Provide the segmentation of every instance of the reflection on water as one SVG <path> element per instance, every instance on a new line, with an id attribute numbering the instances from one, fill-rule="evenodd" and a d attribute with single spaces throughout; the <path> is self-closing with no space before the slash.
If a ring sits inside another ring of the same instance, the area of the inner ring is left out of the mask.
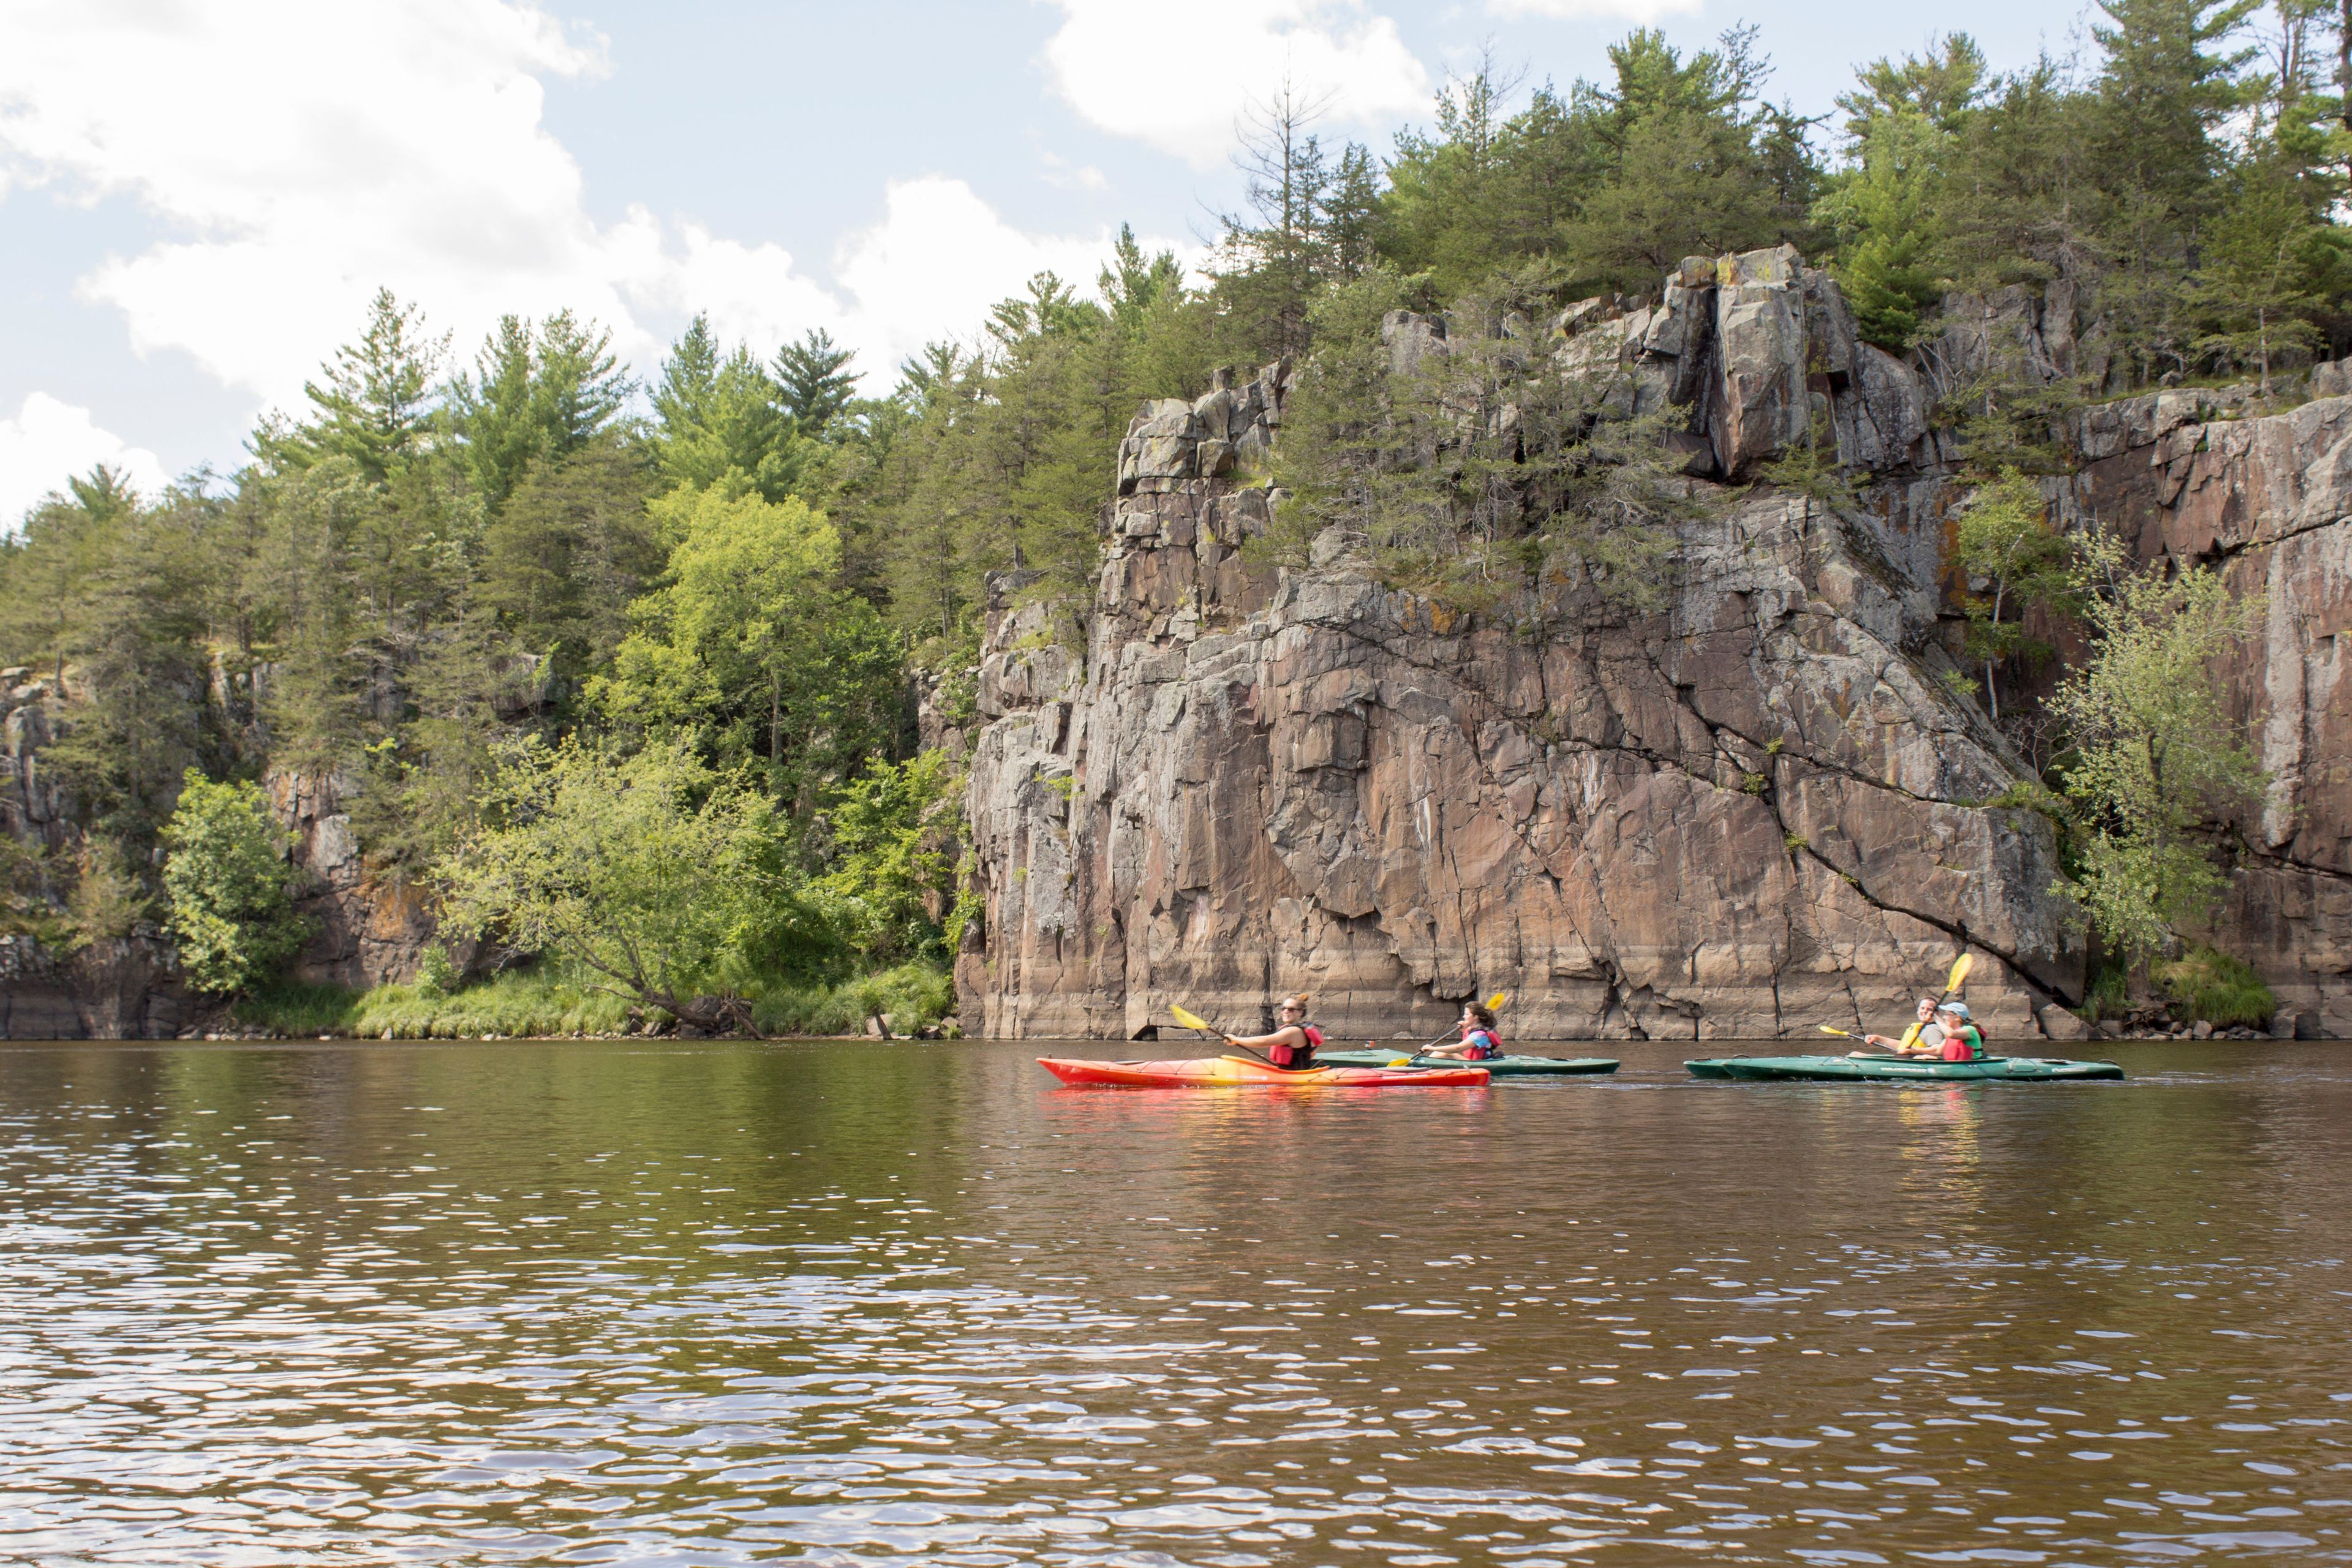
<path id="1" fill-rule="evenodd" d="M 74 1563 L 1399 1564 L 1628 1562 L 2137 1563 L 2191 1560 L 2352 1561 L 2352 1058 L 2321 1047 L 2138 1047 L 2128 1083 L 1939 1089 L 1696 1083 L 1668 1047 L 1633 1047 L 1621 1077 L 1452 1091 L 1264 1095 L 1063 1090 L 1030 1064 L 1034 1047 L 709 1046 L 60 1047 L 0 1048 L 0 1560 Z"/>

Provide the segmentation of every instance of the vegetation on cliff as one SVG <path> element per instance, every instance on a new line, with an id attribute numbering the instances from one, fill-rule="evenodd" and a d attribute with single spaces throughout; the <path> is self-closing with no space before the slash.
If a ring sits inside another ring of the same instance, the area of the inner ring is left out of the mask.
<path id="1" fill-rule="evenodd" d="M 183 779 L 335 773 L 373 873 L 430 881 L 466 926 L 667 1011 L 839 989 L 889 966 L 943 964 L 960 925 L 955 766 L 919 752 L 912 692 L 929 680 L 952 723 L 992 572 L 1017 565 L 1075 632 L 1098 557 L 1098 513 L 1118 440 L 1142 397 L 1201 395 L 1220 370 L 1288 359 L 1303 372 L 1278 474 L 1297 498 L 1280 527 L 1357 526 L 1399 581 L 1496 605 L 1547 573 L 1588 579 L 1629 610 L 1647 604 L 1675 508 L 1663 432 L 1637 418 L 1596 424 L 1578 390 L 1508 351 L 1507 324 L 1594 294 L 1648 292 L 1684 258 L 1790 243 L 1830 261 L 1872 342 L 1931 357 L 1945 299 L 2015 286 L 2069 292 L 2089 327 L 2068 374 L 2022 381 L 1997 360 L 1939 383 L 1981 494 L 1960 532 L 1986 698 L 2051 648 L 2022 620 L 2081 610 L 2033 482 L 2056 463 L 2052 418 L 2069 405 L 2178 378 L 2274 377 L 2352 340 L 2352 268 L 2338 219 L 2352 141 L 2331 12 L 2284 0 L 2257 30 L 2251 0 L 2105 0 L 2086 56 L 1996 73 L 1962 35 L 1862 69 L 1829 133 L 1767 98 L 1770 68 L 1752 29 L 1685 55 L 1643 29 L 1612 47 L 1607 79 L 1528 91 L 1491 66 L 1447 86 L 1433 120 L 1387 152 L 1325 145 L 1296 102 L 1273 104 L 1247 136 L 1248 194 L 1205 280 L 1121 237 L 1087 297 L 1050 275 L 998 306 L 975 336 L 908 360 L 887 396 L 856 396 L 850 356 L 814 333 L 766 358 L 694 321 L 647 387 L 635 386 L 592 321 L 509 318 L 462 363 L 414 306 L 380 295 L 357 342 L 333 353 L 298 413 L 264 421 L 246 465 L 142 501 L 102 469 L 37 509 L 0 549 L 0 657 L 69 693 L 70 724 L 38 757 L 70 796 L 74 829 L 7 845 L 0 888 L 13 922 L 110 930 L 181 905 Z M 2195 915 L 2210 819 L 2244 783 L 2235 761 L 2154 784 L 2128 755 L 2196 719 L 2125 700 L 2150 606 L 2124 589 L 2090 618 L 2108 657 L 2067 685 L 2050 755 L 2082 814 L 2086 900 L 2113 941 L 2134 950 Z M 1379 325 L 1402 308 L 1470 323 L 1444 387 L 1389 379 Z M 629 814 L 656 800 L 680 833 L 727 824 L 692 867 L 639 865 Z M 593 925 L 634 910 L 682 957 L 674 973 Z M 1449 465 L 1395 466 L 1381 454 L 1456 441 Z M 576 813 L 524 810 L 530 790 L 554 789 Z M 249 987 L 258 971 L 230 965 L 205 983 Z M 1449 404 L 1470 371 L 1480 407 Z"/>

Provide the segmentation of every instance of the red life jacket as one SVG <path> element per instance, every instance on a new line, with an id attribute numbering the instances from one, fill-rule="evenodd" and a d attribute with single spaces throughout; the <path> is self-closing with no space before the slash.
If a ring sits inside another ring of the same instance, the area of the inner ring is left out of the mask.
<path id="1" fill-rule="evenodd" d="M 1466 1047 L 1462 1054 L 1464 1060 L 1484 1060 L 1492 1059 L 1504 1054 L 1499 1038 L 1491 1031 L 1482 1026 L 1465 1026 L 1462 1038 Z"/>
<path id="2" fill-rule="evenodd" d="M 1970 1025 L 1963 1025 L 1959 1031 L 1946 1036 L 1942 1046 L 1941 1059 L 1949 1062 L 1961 1062 L 1984 1059 L 1986 1055 L 1980 1033 Z"/>
<path id="3" fill-rule="evenodd" d="M 1324 1044 L 1324 1037 L 1319 1029 L 1311 1024 L 1297 1025 L 1308 1043 L 1302 1048 L 1280 1042 L 1271 1045 L 1266 1052 L 1269 1061 L 1276 1067 L 1287 1069 L 1303 1070 L 1313 1068 L 1314 1052 Z"/>

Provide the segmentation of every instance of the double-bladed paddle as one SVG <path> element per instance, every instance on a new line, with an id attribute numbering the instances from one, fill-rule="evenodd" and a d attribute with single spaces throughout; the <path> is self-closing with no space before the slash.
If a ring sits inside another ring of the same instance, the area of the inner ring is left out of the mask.
<path id="1" fill-rule="evenodd" d="M 1399 1058 L 1391 1062 L 1391 1066 L 1409 1066 L 1420 1061 L 1428 1051 L 1445 1041 L 1447 1035 L 1442 1035 L 1420 1047 L 1410 1057 Z M 1509 998 L 1509 993 L 1499 991 L 1486 1000 L 1485 1005 L 1489 1012 L 1497 1011 L 1506 1005 Z"/>
<path id="2" fill-rule="evenodd" d="M 1271 1059 L 1246 1047 L 1238 1045 L 1230 1034 L 1211 1025 L 1203 1018 L 1181 1005 L 1171 1004 L 1170 1011 L 1176 1023 L 1187 1028 L 1221 1037 L 1229 1047 L 1244 1051 L 1270 1067 L 1276 1066 Z"/>

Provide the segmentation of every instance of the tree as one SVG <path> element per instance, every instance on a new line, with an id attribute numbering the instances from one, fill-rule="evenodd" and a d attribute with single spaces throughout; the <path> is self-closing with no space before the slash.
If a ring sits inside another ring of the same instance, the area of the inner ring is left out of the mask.
<path id="1" fill-rule="evenodd" d="M 162 835 L 167 853 L 163 878 L 170 906 L 168 928 L 178 946 L 182 969 L 199 989 L 220 994 L 246 993 L 272 978 L 307 936 L 307 922 L 294 913 L 287 887 L 287 835 L 277 824 L 259 788 L 249 782 L 213 783 L 191 768 L 184 779 L 179 803 Z"/>
<path id="2" fill-rule="evenodd" d="M 2084 815 L 2080 879 L 2065 887 L 2110 943 L 2138 961 L 2157 953 L 2174 932 L 2208 921 L 2226 883 L 2214 863 L 2211 829 L 2258 795 L 2266 777 L 2217 698 L 2215 670 L 2261 623 L 2263 599 L 2234 597 L 2217 574 L 2201 566 L 2170 580 L 2151 572 L 2124 573 L 2115 546 L 2094 549 L 2082 579 L 2096 649 L 2087 664 L 2061 685 L 2050 704 L 2074 743 L 2063 786 Z"/>
<path id="3" fill-rule="evenodd" d="M 2073 552 L 2065 540 L 2049 527 L 2040 484 L 2012 467 L 1976 491 L 1959 518 L 1956 558 L 1970 583 L 1984 580 L 1989 593 L 1968 599 L 1970 656 L 1984 662 L 1990 717 L 2000 720 L 1997 667 L 2001 661 L 2037 650 L 2027 644 L 2021 622 L 2006 619 L 2009 611 L 2052 607 L 2069 599 L 2074 584 Z"/>
<path id="4" fill-rule="evenodd" d="M 772 502 L 791 495 L 806 464 L 807 453 L 772 376 L 746 346 L 722 350 L 705 316 L 698 314 L 674 349 L 650 397 L 659 419 L 651 438 L 658 471 L 670 485 L 698 488 L 740 481 Z"/>
<path id="5" fill-rule="evenodd" d="M 1665 411 L 1640 405 L 1638 385 L 1610 355 L 1601 365 L 1565 365 L 1529 344 L 1529 316 L 1543 296 L 1528 274 L 1495 279 L 1481 292 L 1456 300 L 1444 335 L 1429 343 L 1417 366 L 1397 369 L 1381 335 L 1402 286 L 1393 275 L 1379 271 L 1326 294 L 1314 322 L 1320 347 L 1300 375 L 1276 457 L 1276 479 L 1290 491 L 1259 552 L 1297 562 L 1316 532 L 1334 525 L 1359 536 L 1386 580 L 1467 610 L 1503 608 L 1528 626 L 1554 618 L 1612 618 L 1654 608 L 1664 599 L 1676 524 L 1693 510 L 1675 479 L 1679 458 L 1667 443 Z"/>
<path id="6" fill-rule="evenodd" d="M 785 344 L 778 353 L 775 373 L 781 404 L 801 434 L 811 439 L 821 439 L 854 397 L 856 380 L 845 368 L 855 357 L 854 351 L 836 346 L 823 329 L 812 329 L 798 342 Z"/>
<path id="7" fill-rule="evenodd" d="M 638 627 L 619 646 L 613 673 L 593 683 L 590 695 L 608 717 L 634 727 L 693 734 L 724 763 L 760 765 L 777 796 L 798 808 L 813 807 L 825 784 L 854 773 L 867 756 L 889 749 L 897 738 L 899 699 L 899 647 L 872 606 L 840 588 L 840 537 L 829 522 L 795 498 L 778 504 L 717 488 L 676 493 L 654 504 L 655 516 L 677 541 L 660 584 L 631 608 Z"/>
<path id="8" fill-rule="evenodd" d="M 460 374 L 451 384 L 448 403 L 479 492 L 493 511 L 504 503 L 530 465 L 562 459 L 583 447 L 612 426 L 633 388 L 611 350 L 609 331 L 578 321 L 568 310 L 556 312 L 535 330 L 528 319 L 504 316 L 478 353 L 475 374 Z"/>
<path id="9" fill-rule="evenodd" d="M 826 813 L 837 858 L 835 868 L 817 886 L 831 903 L 835 925 L 856 953 L 870 963 L 894 963 L 919 956 L 945 957 L 944 924 L 953 908 L 964 832 L 959 803 L 964 778 L 945 752 L 930 750 L 899 763 L 877 765 L 843 789 Z"/>
<path id="10" fill-rule="evenodd" d="M 487 791 L 482 823 L 439 864 L 448 928 L 474 938 L 495 936 L 520 951 L 556 956 L 599 978 L 602 988 L 705 1029 L 756 1033 L 740 989 L 746 975 L 770 968 L 791 942 L 799 907 L 774 803 L 738 776 L 720 773 L 698 758 L 687 738 L 656 742 L 633 756 L 617 756 L 575 737 L 551 747 L 535 739 L 509 745 Z"/>
<path id="11" fill-rule="evenodd" d="M 366 328 L 358 342 L 338 348 L 322 368 L 321 380 L 305 383 L 304 391 L 312 405 L 311 418 L 289 433 L 274 437 L 266 429 L 257 444 L 262 455 L 299 468 L 333 455 L 350 458 L 369 482 L 380 483 L 421 455 L 428 441 L 434 417 L 437 375 L 447 351 L 447 339 L 427 337 L 422 308 L 402 305 L 389 289 L 381 289 L 371 302 Z"/>

